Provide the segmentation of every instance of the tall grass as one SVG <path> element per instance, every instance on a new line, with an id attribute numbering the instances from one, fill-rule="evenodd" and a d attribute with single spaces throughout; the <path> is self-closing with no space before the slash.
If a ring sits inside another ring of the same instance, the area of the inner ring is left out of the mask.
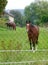
<path id="1" fill-rule="evenodd" d="M 21 28 L 17 27 L 15 32 L 15 30 L 13 30 L 6 28 L 0 28 L 0 50 L 29 50 L 30 48 L 29 42 L 26 30 L 26 28 Z M 30 52 L 0 52 L 0 62 L 13 62 L 26 61 L 39 60 L 43 60 L 43 59 L 47 60 L 48 58 L 48 52 L 44 51 L 46 52 L 34 52 L 36 53 Z M 45 28 L 40 28 L 39 40 L 37 41 L 39 41 L 38 44 L 38 51 L 40 48 L 40 50 L 44 49 L 48 49 L 48 30 Z M 48 63 L 46 62 L 47 63 L 40 62 L 41 63 L 39 64 L 39 62 L 37 62 L 35 63 L 30 63 L 30 65 L 33 65 L 31 64 L 36 65 L 38 64 L 39 65 L 41 64 L 44 65 L 47 65 Z M 29 65 L 27 62 L 26 64 L 22 64 L 25 65 Z M 19 63 L 18 65 L 20 65 Z M 16 64 L 15 63 L 15 65 L 16 65 Z"/>

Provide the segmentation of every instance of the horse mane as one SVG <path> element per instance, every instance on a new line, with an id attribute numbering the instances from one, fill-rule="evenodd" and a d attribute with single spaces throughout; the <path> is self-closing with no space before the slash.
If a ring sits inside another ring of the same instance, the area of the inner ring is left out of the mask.
<path id="1" fill-rule="evenodd" d="M 33 23 L 32 25 L 31 23 L 31 27 L 34 27 Z"/>
<path id="2" fill-rule="evenodd" d="M 33 27 L 35 26 L 31 23 L 30 19 L 29 22 L 32 28 Z"/>

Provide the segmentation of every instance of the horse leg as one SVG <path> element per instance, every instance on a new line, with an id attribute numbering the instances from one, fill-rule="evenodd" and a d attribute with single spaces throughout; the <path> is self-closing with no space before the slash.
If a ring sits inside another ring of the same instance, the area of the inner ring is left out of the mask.
<path id="1" fill-rule="evenodd" d="M 16 30 L 16 27 L 13 26 L 13 30 Z"/>
<path id="2" fill-rule="evenodd" d="M 32 43 L 30 41 L 30 48 L 32 51 Z"/>
<path id="3" fill-rule="evenodd" d="M 36 51 L 37 49 L 38 45 L 37 47 L 38 43 L 38 38 L 37 36 L 36 45 Z"/>
<path id="4" fill-rule="evenodd" d="M 14 31 L 14 27 L 13 25 L 13 29 Z"/>
<path id="5" fill-rule="evenodd" d="M 32 49 L 32 46 L 31 39 L 29 39 L 30 43 L 30 49 Z"/>
<path id="6" fill-rule="evenodd" d="M 14 29 L 15 30 L 16 30 L 15 26 Z"/>
<path id="7" fill-rule="evenodd" d="M 33 52 L 35 52 L 35 42 L 33 42 Z"/>
<path id="8" fill-rule="evenodd" d="M 35 43 L 33 41 L 33 50 L 35 50 Z"/>

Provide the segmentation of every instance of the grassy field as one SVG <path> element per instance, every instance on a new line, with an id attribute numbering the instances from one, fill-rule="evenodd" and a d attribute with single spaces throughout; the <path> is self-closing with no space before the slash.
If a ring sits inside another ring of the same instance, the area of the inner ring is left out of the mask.
<path id="1" fill-rule="evenodd" d="M 6 28 L 0 28 L 0 50 L 29 50 L 30 48 L 30 47 L 27 34 L 26 29 L 27 28 L 21 28 L 17 27 L 16 31 L 14 30 L 10 30 Z M 48 60 L 48 52 L 47 51 L 43 52 L 34 52 L 36 53 L 30 52 L 25 52 L 19 51 L 21 52 L 16 51 L 18 52 L 0 52 L 0 62 L 17 62 L 26 61 L 39 60 Z M 39 40 L 38 46 L 38 50 L 41 50 L 46 49 L 44 50 L 48 49 L 48 30 L 45 28 L 40 28 L 40 33 L 39 38 L 38 42 Z M 36 63 L 32 63 L 28 64 L 29 63 L 23 64 L 16 64 L 19 65 L 48 65 L 48 62 L 34 62 Z M 13 65 L 17 65 L 15 64 L 10 64 Z M 10 65 L 9 63 L 8 65 Z M 5 65 L 5 64 L 4 63 L 4 65 Z"/>

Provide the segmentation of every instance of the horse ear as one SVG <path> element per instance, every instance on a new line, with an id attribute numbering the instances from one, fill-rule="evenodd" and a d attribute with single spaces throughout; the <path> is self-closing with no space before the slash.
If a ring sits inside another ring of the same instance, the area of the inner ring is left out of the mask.
<path id="1" fill-rule="evenodd" d="M 27 24 L 27 21 L 26 22 Z"/>
<path id="2" fill-rule="evenodd" d="M 31 23 L 30 19 L 29 22 L 30 23 Z"/>

